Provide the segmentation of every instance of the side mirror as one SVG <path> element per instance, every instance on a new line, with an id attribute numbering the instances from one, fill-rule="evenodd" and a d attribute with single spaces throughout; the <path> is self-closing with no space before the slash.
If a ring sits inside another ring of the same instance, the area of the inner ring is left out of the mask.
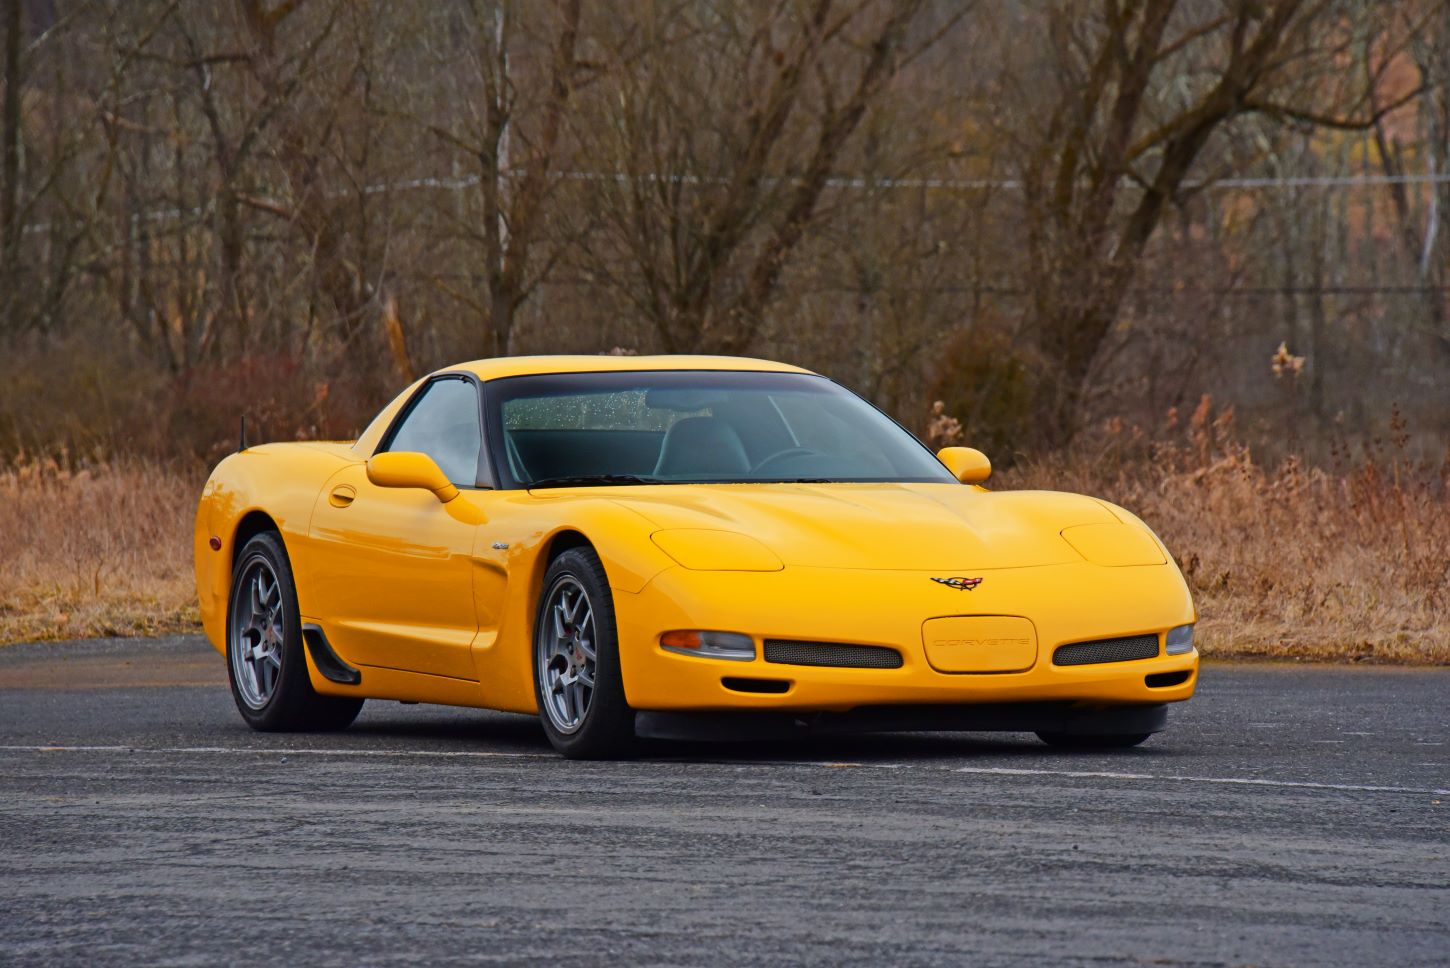
<path id="1" fill-rule="evenodd" d="M 433 459 L 425 454 L 416 452 L 387 452 L 374 455 L 367 463 L 367 476 L 370 482 L 380 487 L 401 488 L 420 488 L 432 491 L 440 501 L 447 503 L 458 496 L 459 490 L 446 476 Z"/>
<path id="2" fill-rule="evenodd" d="M 947 447 L 937 452 L 937 457 L 954 475 L 962 484 L 977 484 L 987 480 L 991 473 L 990 461 L 984 453 L 973 448 L 961 447 Z"/>

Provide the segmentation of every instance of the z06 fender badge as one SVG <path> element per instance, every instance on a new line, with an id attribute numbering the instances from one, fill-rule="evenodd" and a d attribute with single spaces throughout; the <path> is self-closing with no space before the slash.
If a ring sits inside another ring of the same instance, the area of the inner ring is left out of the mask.
<path id="1" fill-rule="evenodd" d="M 973 590 L 983 581 L 983 577 L 931 577 L 932 581 L 945 585 L 958 590 Z"/>

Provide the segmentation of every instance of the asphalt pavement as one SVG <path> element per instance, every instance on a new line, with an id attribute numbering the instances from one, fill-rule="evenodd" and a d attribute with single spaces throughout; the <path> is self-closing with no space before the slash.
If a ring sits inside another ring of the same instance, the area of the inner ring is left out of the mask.
<path id="1" fill-rule="evenodd" d="M 371 701 L 351 730 L 326 736 L 252 734 L 235 713 L 220 658 L 197 638 L 23 645 L 0 648 L 0 964 L 366 964 L 400 962 L 617 964 L 1450 965 L 1450 670 L 1207 664 L 1195 700 L 1172 709 L 1170 728 L 1139 749 L 1109 753 L 1054 753 L 1026 734 L 924 734 L 658 747 L 637 762 L 580 764 L 555 757 L 531 717 Z"/>

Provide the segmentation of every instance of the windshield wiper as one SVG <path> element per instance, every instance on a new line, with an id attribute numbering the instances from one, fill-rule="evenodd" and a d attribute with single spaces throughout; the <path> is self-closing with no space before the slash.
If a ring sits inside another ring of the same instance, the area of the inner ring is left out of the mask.
<path id="1" fill-rule="evenodd" d="M 744 483 L 781 483 L 804 484 L 818 484 L 841 483 L 840 479 L 834 478 L 779 478 L 777 479 L 762 479 L 754 481 L 747 481 Z"/>
<path id="2" fill-rule="evenodd" d="M 660 479 L 626 474 L 603 474 L 594 475 L 564 476 L 544 479 L 532 482 L 527 485 L 528 489 L 581 486 L 598 486 L 663 483 Z"/>

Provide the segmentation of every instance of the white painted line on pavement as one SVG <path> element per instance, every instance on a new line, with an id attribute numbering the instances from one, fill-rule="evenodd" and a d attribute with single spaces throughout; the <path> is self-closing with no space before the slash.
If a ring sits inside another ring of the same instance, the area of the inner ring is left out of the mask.
<path id="1" fill-rule="evenodd" d="M 1046 777 L 1177 782 L 1349 792 L 1390 793 L 1441 796 L 1450 795 L 1450 788 L 1421 788 L 1385 785 L 1348 784 L 1235 777 L 1205 777 L 1192 775 L 990 767 L 956 767 L 893 763 L 872 763 L 829 761 L 750 761 L 704 760 L 699 762 L 714 765 L 913 770 L 917 769 L 977 775 L 1019 777 Z M 177 754 L 224 754 L 284 757 L 294 756 L 496 759 L 530 759 L 562 761 L 553 753 L 482 751 L 386 750 L 331 748 L 306 748 L 294 749 L 227 747 L 154 747 L 63 745 L 0 745 L 0 751 L 21 752 L 107 752 Z"/>
<path id="2" fill-rule="evenodd" d="M 488 751 L 381 750 L 333 748 L 258 748 L 234 747 L 148 747 L 88 745 L 46 745 L 30 746 L 0 745 L 0 751 L 35 752 L 110 752 L 188 754 L 227 754 L 285 756 L 396 757 L 465 758 L 545 759 L 559 759 L 555 754 Z"/>
<path id="3" fill-rule="evenodd" d="M 1181 782 L 1356 792 L 1385 792 L 1436 795 L 1450 795 L 1450 789 L 1422 788 L 1382 785 L 1347 784 L 1234 777 L 1209 777 L 1169 774 L 1148 774 L 1090 771 L 1044 770 L 1023 770 L 1006 768 L 958 767 L 954 772 L 990 775 L 1040 775 L 1085 778 L 1136 780 L 1153 780 Z"/>

